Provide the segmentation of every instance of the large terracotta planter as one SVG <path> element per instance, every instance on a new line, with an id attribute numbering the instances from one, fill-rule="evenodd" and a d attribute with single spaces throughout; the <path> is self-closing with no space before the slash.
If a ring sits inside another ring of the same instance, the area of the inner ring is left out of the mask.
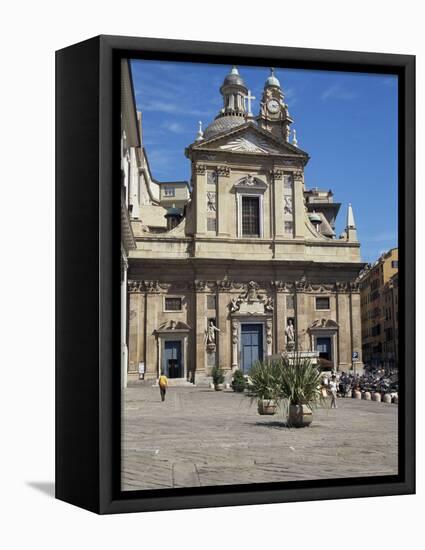
<path id="1" fill-rule="evenodd" d="M 311 409 L 306 405 L 290 405 L 289 409 L 288 420 L 288 424 L 292 427 L 304 427 L 308 426 L 312 423 L 313 419 L 313 414 Z"/>
<path id="2" fill-rule="evenodd" d="M 277 403 L 273 400 L 268 400 L 264 399 L 258 401 L 258 413 L 261 415 L 273 415 L 276 413 L 277 407 Z"/>

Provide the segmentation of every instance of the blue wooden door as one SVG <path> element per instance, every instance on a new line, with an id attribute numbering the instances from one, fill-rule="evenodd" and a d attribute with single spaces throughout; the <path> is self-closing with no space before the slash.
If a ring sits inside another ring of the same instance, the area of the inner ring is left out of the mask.
<path id="1" fill-rule="evenodd" d="M 331 344 L 331 338 L 329 337 L 317 337 L 316 342 L 316 349 L 319 353 L 319 356 L 325 359 L 330 360 L 332 359 Z"/>
<path id="2" fill-rule="evenodd" d="M 164 347 L 163 370 L 165 375 L 169 378 L 183 378 L 181 355 L 181 341 L 164 341 Z"/>
<path id="3" fill-rule="evenodd" d="M 256 360 L 263 360 L 263 328 L 262 324 L 241 324 L 241 367 L 244 373 L 247 373 Z"/>

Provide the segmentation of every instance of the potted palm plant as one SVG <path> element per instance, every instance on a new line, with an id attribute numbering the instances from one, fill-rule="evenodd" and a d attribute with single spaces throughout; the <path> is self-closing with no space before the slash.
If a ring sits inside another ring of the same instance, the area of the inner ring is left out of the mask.
<path id="1" fill-rule="evenodd" d="M 213 380 L 214 388 L 217 392 L 223 390 L 224 378 L 225 380 L 224 372 L 222 368 L 220 367 L 214 366 L 211 371 L 212 378 Z"/>
<path id="2" fill-rule="evenodd" d="M 321 375 L 318 369 L 312 364 L 310 360 L 302 357 L 295 353 L 289 357 L 285 356 L 282 360 L 281 383 L 281 396 L 287 401 L 288 411 L 288 425 L 295 427 L 303 427 L 308 426 L 312 423 L 313 417 L 313 410 L 321 403 L 325 401 L 321 393 Z"/>
<path id="3" fill-rule="evenodd" d="M 232 389 L 236 392 L 244 392 L 246 385 L 246 381 L 243 372 L 239 369 L 238 369 L 234 372 L 232 384 Z"/>
<path id="4" fill-rule="evenodd" d="M 258 361 L 254 363 L 249 372 L 248 385 L 248 393 L 252 400 L 257 401 L 258 413 L 261 415 L 275 415 L 281 395 L 281 378 L 282 368 L 281 361 L 271 360 L 269 361 Z"/>

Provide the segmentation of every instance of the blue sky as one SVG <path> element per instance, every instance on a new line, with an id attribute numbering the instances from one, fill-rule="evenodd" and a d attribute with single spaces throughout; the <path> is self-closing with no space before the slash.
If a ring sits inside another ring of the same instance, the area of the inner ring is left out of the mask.
<path id="1" fill-rule="evenodd" d="M 397 245 L 397 76 L 276 68 L 276 75 L 280 81 L 297 134 L 298 146 L 311 156 L 305 171 L 305 188 L 333 189 L 335 202 L 342 203 L 336 226 L 338 235 L 345 227 L 347 204 L 352 202 L 360 242 L 363 261 L 373 261 L 385 250 Z M 190 164 L 184 155 L 184 148 L 194 141 L 200 119 L 204 128 L 214 119 L 222 105 L 222 99 L 219 89 L 231 66 L 172 62 L 132 60 L 132 68 L 137 108 L 143 112 L 143 138 L 153 175 L 159 180 L 190 180 Z M 257 115 L 264 82 L 269 74 L 269 68 L 239 66 L 239 72 L 254 97 L 252 112 Z"/>

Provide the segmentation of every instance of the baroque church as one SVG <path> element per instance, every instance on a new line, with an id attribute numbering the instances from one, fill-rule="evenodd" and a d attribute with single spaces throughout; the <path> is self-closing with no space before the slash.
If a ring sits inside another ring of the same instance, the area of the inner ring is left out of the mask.
<path id="1" fill-rule="evenodd" d="M 229 375 L 237 369 L 247 373 L 254 361 L 287 351 L 315 352 L 329 368 L 343 371 L 362 370 L 360 300 L 358 274 L 363 266 L 352 208 L 348 204 L 346 229 L 340 236 L 335 235 L 335 223 L 341 204 L 334 201 L 332 192 L 315 187 L 307 189 L 303 171 L 310 156 L 299 147 L 281 85 L 274 71 L 266 78 L 258 112 L 252 113 L 252 96 L 238 69 L 233 66 L 220 88 L 224 106 L 203 132 L 201 124 L 197 137 L 184 151 L 191 167 L 191 182 L 157 182 L 151 175 L 141 137 L 136 170 L 137 186 L 129 180 L 127 230 L 131 243 L 125 247 L 125 276 L 122 287 L 123 313 L 128 320 L 122 331 L 126 377 L 136 379 L 141 372 L 145 379 L 156 380 L 162 370 L 168 377 L 198 382 L 209 376 L 213 366 L 221 366 Z"/>

